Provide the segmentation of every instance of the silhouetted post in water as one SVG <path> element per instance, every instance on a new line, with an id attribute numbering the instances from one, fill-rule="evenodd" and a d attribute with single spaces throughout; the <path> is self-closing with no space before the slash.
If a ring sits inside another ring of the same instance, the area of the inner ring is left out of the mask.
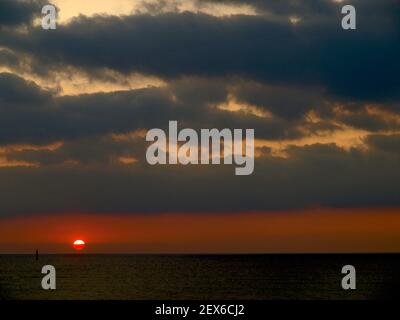
<path id="1" fill-rule="evenodd" d="M 37 248 L 36 250 L 36 259 L 37 261 L 39 257 L 39 253 Z"/>

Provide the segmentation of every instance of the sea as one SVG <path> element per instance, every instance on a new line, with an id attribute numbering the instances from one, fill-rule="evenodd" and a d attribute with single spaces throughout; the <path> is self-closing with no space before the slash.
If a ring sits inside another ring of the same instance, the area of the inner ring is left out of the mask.
<path id="1" fill-rule="evenodd" d="M 0 300 L 163 300 L 305 300 L 354 300 L 398 298 L 398 288 L 400 284 L 400 254 L 284 254 L 188 255 L 104 254 L 105 255 L 80 254 L 70 255 L 42 255 L 36 260 L 35 255 L 0 255 Z M 44 290 L 40 284 L 44 275 L 41 271 L 44 265 L 53 265 L 56 270 L 56 290 Z M 356 271 L 356 290 L 343 290 L 342 285 L 342 268 L 346 265 L 353 265 Z"/>

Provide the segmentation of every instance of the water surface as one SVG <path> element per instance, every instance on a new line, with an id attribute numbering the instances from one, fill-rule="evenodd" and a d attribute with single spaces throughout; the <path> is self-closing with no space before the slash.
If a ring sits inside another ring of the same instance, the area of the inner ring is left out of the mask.
<path id="1" fill-rule="evenodd" d="M 0 299 L 361 299 L 390 298 L 397 290 L 400 261 L 400 255 L 377 255 L 41 255 L 37 262 L 34 255 L 0 255 Z M 357 291 L 345 291 L 341 289 L 342 265 L 353 264 L 357 270 Z M 54 265 L 57 271 L 57 289 L 53 291 L 46 291 L 41 288 L 41 267 L 47 264 Z"/>

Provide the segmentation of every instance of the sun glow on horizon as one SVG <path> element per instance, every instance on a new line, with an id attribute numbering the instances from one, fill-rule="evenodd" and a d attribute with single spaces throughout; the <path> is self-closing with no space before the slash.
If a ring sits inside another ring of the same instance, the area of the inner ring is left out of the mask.
<path id="1" fill-rule="evenodd" d="M 84 249 L 86 244 L 85 241 L 78 239 L 79 240 L 75 240 L 73 244 L 73 247 L 77 250 L 82 250 Z"/>

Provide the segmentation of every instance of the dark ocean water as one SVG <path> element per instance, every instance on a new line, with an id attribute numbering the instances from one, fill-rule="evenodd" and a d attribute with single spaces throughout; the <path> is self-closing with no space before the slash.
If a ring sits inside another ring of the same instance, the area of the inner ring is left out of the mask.
<path id="1" fill-rule="evenodd" d="M 400 282 L 400 255 L 370 254 L 372 255 L 41 255 L 37 262 L 34 255 L 0 255 L 0 299 L 225 299 L 365 299 L 390 298 L 397 293 Z M 47 264 L 55 266 L 57 273 L 57 289 L 53 291 L 46 291 L 41 288 L 41 267 Z M 346 291 L 341 288 L 342 266 L 348 264 L 355 265 L 357 272 L 357 290 Z"/>

